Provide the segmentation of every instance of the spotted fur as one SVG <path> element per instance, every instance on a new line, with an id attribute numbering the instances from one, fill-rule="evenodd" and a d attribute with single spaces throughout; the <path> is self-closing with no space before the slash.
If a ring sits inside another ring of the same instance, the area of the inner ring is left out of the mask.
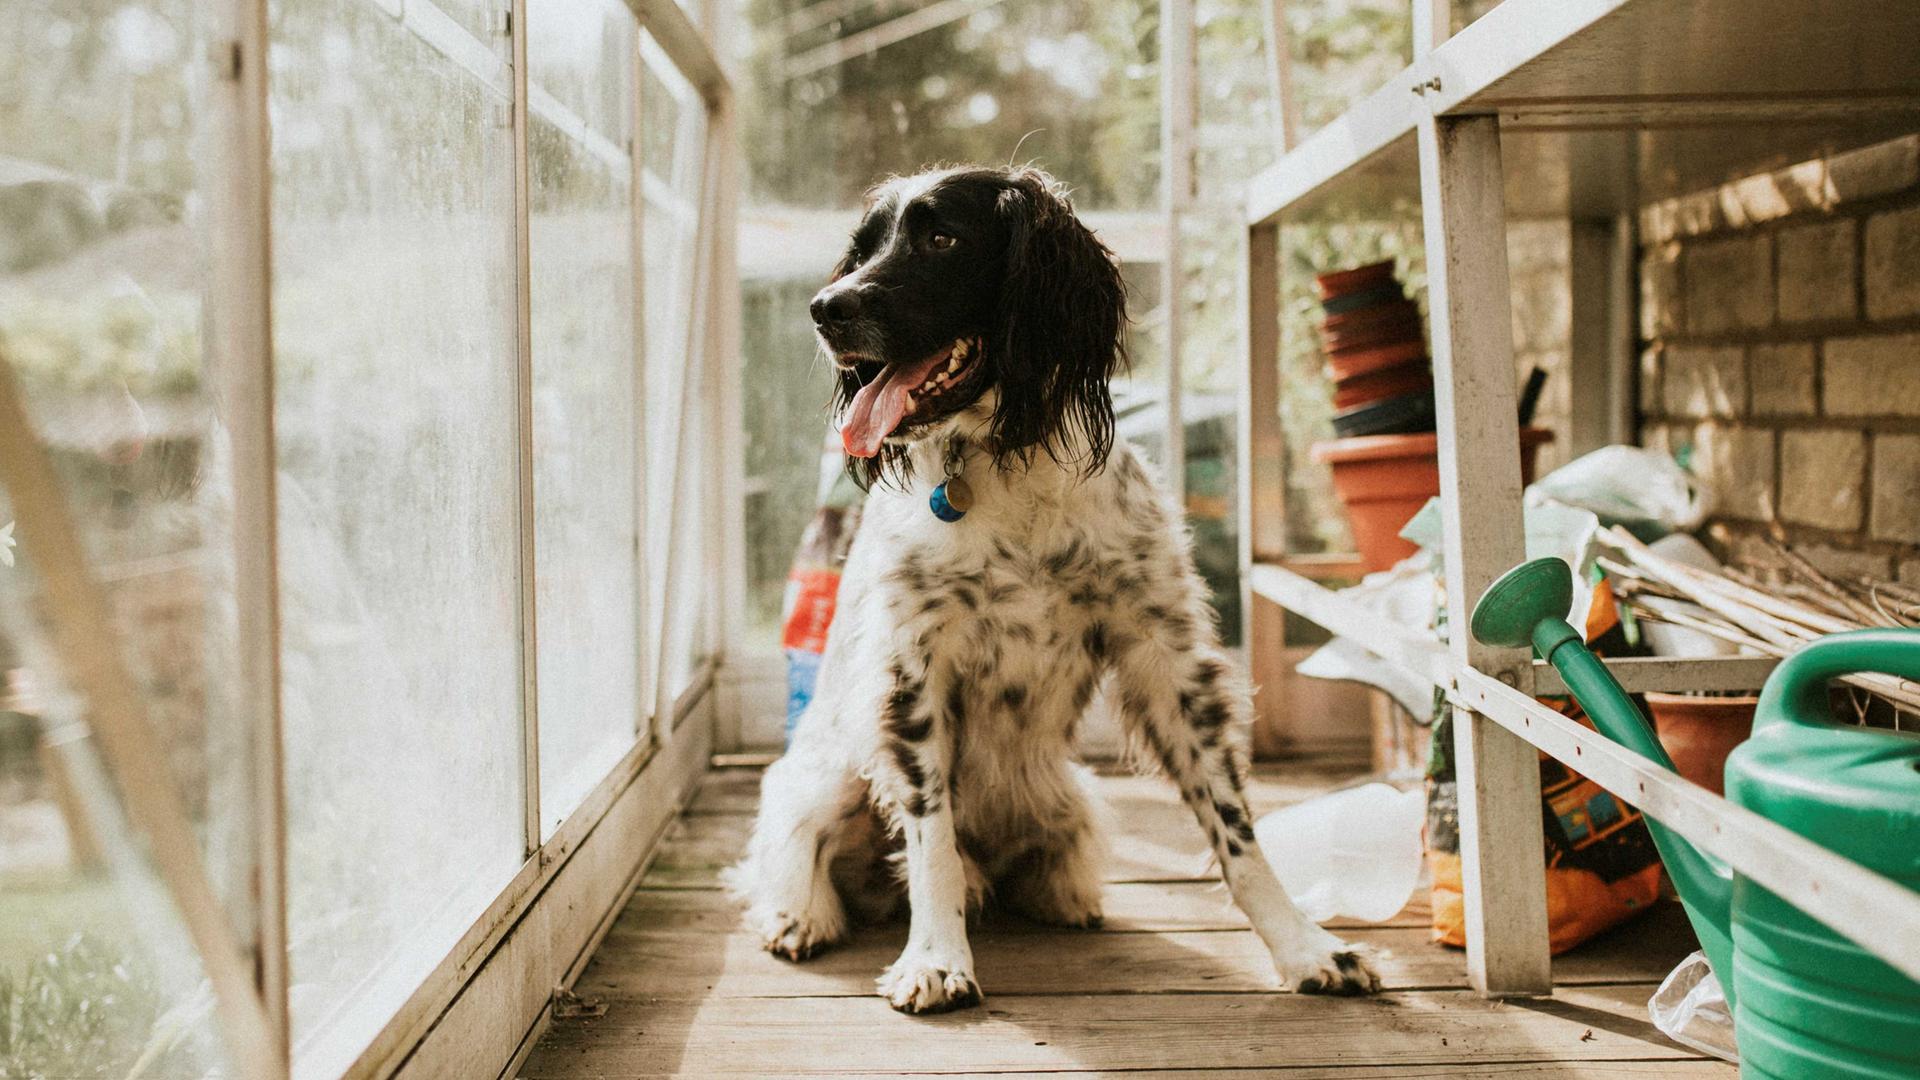
<path id="1" fill-rule="evenodd" d="M 1210 844 L 1231 893 L 1269 949 L 1283 983 L 1302 991 L 1358 993 L 1379 987 L 1364 956 L 1298 913 L 1258 848 L 1244 791 L 1249 687 L 1222 648 L 1182 521 L 1131 448 L 1120 443 L 1094 468 L 1069 423 L 1046 454 L 1010 455 L 993 441 L 1006 432 L 1003 394 L 1022 391 L 996 384 L 958 411 L 889 444 L 901 467 L 877 476 L 849 557 L 813 700 L 796 726 L 787 753 L 768 769 L 747 856 L 728 878 L 769 951 L 797 961 L 844 936 L 852 910 L 867 918 L 894 908 L 902 881 L 911 917 L 908 945 L 879 981 L 881 995 L 906 1012 L 940 1011 L 980 1001 L 965 920 L 990 896 L 1041 921 L 1083 928 L 1100 924 L 1104 813 L 1072 751 L 1075 727 L 1103 685 L 1140 755 L 1172 779 Z M 975 496 L 973 508 L 955 524 L 933 517 L 927 499 L 954 457 Z"/>

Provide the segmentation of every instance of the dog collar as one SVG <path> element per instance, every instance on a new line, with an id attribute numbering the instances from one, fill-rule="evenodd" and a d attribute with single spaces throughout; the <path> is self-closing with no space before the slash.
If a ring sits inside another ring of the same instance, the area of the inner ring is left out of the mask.
<path id="1" fill-rule="evenodd" d="M 963 474 L 964 468 L 965 442 L 959 439 L 950 439 L 946 445 L 943 456 L 943 481 L 933 489 L 929 499 L 930 510 L 937 519 L 949 523 L 958 522 L 970 510 L 973 503 L 973 493 Z"/>

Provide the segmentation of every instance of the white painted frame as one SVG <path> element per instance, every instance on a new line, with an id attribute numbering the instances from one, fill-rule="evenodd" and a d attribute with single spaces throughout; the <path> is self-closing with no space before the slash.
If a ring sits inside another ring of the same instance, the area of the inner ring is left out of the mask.
<path id="1" fill-rule="evenodd" d="M 711 544 L 726 518 L 716 502 L 738 489 L 738 457 L 714 456 L 710 473 L 692 482 L 703 536 L 696 572 L 711 634 L 691 687 L 671 700 L 647 651 L 680 613 L 667 610 L 661 627 L 650 626 L 645 590 L 655 586 L 638 551 L 643 692 L 635 702 L 637 743 L 548 839 L 541 836 L 534 590 L 527 139 L 530 103 L 525 44 L 526 0 L 503 0 L 499 30 L 511 45 L 507 60 L 490 53 L 429 3 L 378 4 L 384 12 L 511 100 L 514 221 L 506 243 L 518 268 L 514 333 L 523 715 L 524 865 L 397 1012 L 349 1030 L 339 1024 L 292 1047 L 289 1036 L 274 427 L 267 3 L 263 0 L 222 0 L 211 14 L 207 116 L 213 151 L 206 166 L 209 222 L 208 363 L 218 381 L 219 421 L 232 445 L 234 584 L 239 616 L 236 712 L 249 718 L 243 794 L 248 820 L 239 823 L 233 896 L 221 898 L 169 781 L 161 774 L 141 701 L 125 670 L 62 495 L 4 364 L 0 366 L 0 480 L 21 510 L 20 539 L 47 584 L 55 639 L 73 683 L 92 704 L 92 731 L 128 813 L 181 915 L 213 987 L 215 1023 L 233 1069 L 252 1080 L 304 1077 L 508 1076 L 548 1020 L 553 991 L 572 983 L 637 881 L 651 850 L 709 762 L 716 720 L 715 671 L 724 663 L 726 598 L 739 588 L 737 536 Z M 644 178 L 638 152 L 642 28 L 696 91 L 707 113 L 695 262 L 701 308 L 691 316 L 679 442 L 696 423 L 710 431 L 738 416 L 736 381 L 722 377 L 738 353 L 733 221 L 737 185 L 731 88 L 710 29 L 701 29 L 674 0 L 626 0 L 636 21 L 634 146 L 589 148 L 632 157 L 636 393 L 645 419 Z M 640 527 L 645 536 L 645 434 L 638 442 Z"/>

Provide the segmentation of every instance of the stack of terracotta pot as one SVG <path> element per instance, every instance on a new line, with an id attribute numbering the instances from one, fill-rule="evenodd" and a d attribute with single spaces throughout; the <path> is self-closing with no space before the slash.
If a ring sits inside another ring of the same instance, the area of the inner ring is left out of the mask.
<path id="1" fill-rule="evenodd" d="M 1316 276 L 1325 316 L 1320 330 L 1328 361 L 1328 374 L 1334 385 L 1334 432 L 1341 438 L 1434 430 L 1433 380 L 1419 308 L 1403 292 L 1391 260 L 1346 270 Z"/>
<path id="2" fill-rule="evenodd" d="M 1321 331 L 1334 391 L 1334 439 L 1312 446 L 1314 460 L 1331 465 L 1335 489 L 1347 510 L 1356 547 L 1367 570 L 1385 569 L 1416 552 L 1416 546 L 1398 535 L 1407 522 L 1439 489 L 1433 375 L 1419 312 L 1394 276 L 1393 261 L 1316 275 L 1325 315 Z M 1531 480 L 1536 450 L 1553 435 L 1545 429 L 1526 427 L 1520 432 L 1522 480 Z"/>

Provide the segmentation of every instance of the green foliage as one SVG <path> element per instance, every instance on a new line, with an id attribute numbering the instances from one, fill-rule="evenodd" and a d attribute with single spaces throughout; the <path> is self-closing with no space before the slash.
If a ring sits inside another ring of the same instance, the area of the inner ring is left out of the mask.
<path id="1" fill-rule="evenodd" d="M 744 117 L 751 195 L 759 201 L 802 206 L 853 206 L 875 180 L 942 162 L 1033 161 L 1071 183 L 1081 208 L 1148 206 L 1155 200 L 1159 174 L 1155 5 L 1138 0 L 999 5 L 824 69 L 789 77 L 788 65 L 811 52 L 898 18 L 911 6 L 880 0 L 818 27 L 793 20 L 808 5 L 800 0 L 746 0 L 747 23 L 754 27 Z"/>
<path id="2" fill-rule="evenodd" d="M 77 933 L 59 947 L 34 960 L 20 973 L 0 971 L 0 1080 L 36 1080 L 129 1076 L 139 1061 L 145 1076 L 172 1076 L 192 1073 L 188 1049 L 178 1038 L 156 1037 L 156 1030 L 165 1028 L 164 1000 L 149 972 L 97 938 Z"/>
<path id="3" fill-rule="evenodd" d="M 133 394 L 188 395 L 199 388 L 201 373 L 198 307 L 196 296 L 90 295 L 72 297 L 36 292 L 0 304 L 0 318 L 8 358 L 31 389 L 82 392 L 123 385 Z"/>

